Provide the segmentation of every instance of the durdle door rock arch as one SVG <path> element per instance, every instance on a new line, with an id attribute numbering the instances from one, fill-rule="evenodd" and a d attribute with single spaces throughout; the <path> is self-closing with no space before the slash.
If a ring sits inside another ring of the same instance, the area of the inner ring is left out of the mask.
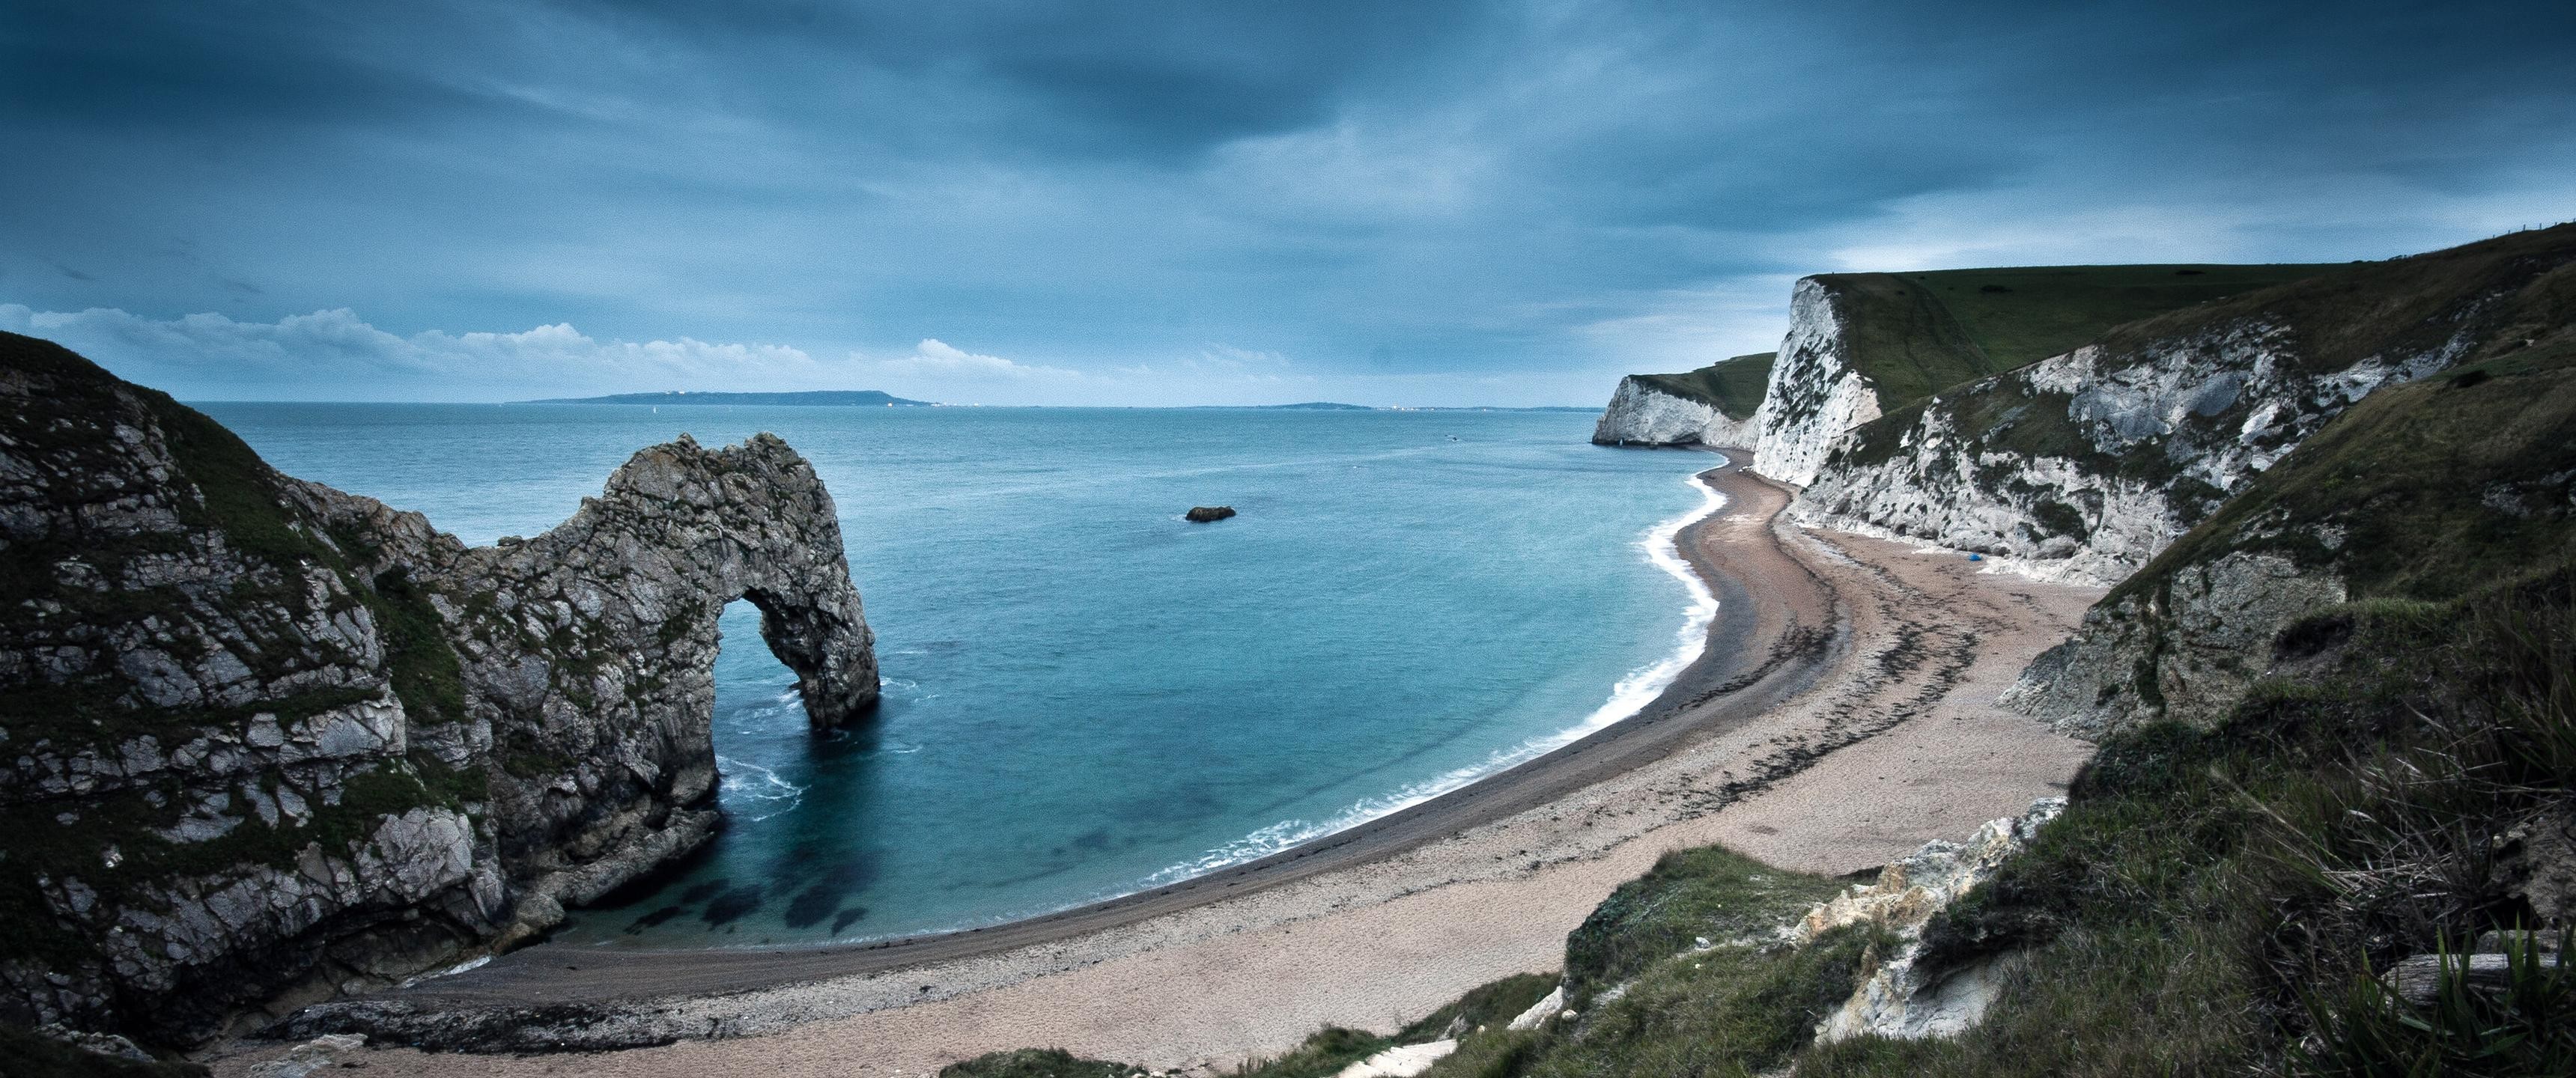
<path id="1" fill-rule="evenodd" d="M 749 599 L 761 612 L 762 639 L 796 678 L 812 727 L 819 732 L 863 720 L 880 700 L 873 641 L 845 560 L 835 504 L 808 462 L 778 437 L 764 433 L 736 446 L 709 451 L 688 437 L 639 451 L 565 522 L 536 537 L 470 550 L 423 519 L 317 486 L 317 507 L 361 533 L 388 536 L 371 571 L 423 583 L 449 629 L 470 711 L 495 730 L 493 800 L 503 855 L 532 871 L 503 947 L 560 920 L 560 905 L 585 903 L 707 839 L 719 821 L 707 804 L 717 781 L 711 728 L 720 613 L 732 599 Z"/>
<path id="2" fill-rule="evenodd" d="M 764 639 L 797 680 L 817 730 L 864 721 L 879 699 L 872 638 L 846 564 L 834 503 L 808 463 L 774 435 L 711 451 L 686 438 L 638 452 L 565 522 L 537 537 L 471 549 L 416 514 L 277 473 L 220 424 L 41 339 L 0 333 L 0 706 L 0 989 L 0 1019 L 133 1034 L 188 1045 L 336 993 L 363 990 L 532 938 L 561 919 L 563 906 L 591 900 L 705 841 L 718 825 L 711 727 L 719 614 L 737 597 L 761 608 Z"/>

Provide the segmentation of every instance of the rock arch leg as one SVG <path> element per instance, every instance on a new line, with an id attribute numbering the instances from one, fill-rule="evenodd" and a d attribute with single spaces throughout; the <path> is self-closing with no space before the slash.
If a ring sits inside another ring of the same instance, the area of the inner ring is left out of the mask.
<path id="1" fill-rule="evenodd" d="M 794 673 L 813 729 L 820 731 L 850 725 L 872 713 L 879 701 L 879 681 L 870 632 L 865 623 L 836 609 L 838 603 L 758 588 L 747 589 L 743 595 L 761 611 L 761 634 L 771 653 Z"/>

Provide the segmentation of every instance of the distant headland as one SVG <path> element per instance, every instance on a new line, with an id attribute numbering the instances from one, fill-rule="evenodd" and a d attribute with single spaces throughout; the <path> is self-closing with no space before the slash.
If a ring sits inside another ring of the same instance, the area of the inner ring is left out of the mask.
<path id="1" fill-rule="evenodd" d="M 1517 407 L 1489 406 L 1379 406 L 1332 402 L 1305 402 L 1301 403 L 1266 405 L 1194 405 L 1185 407 L 1198 410 L 1229 409 L 1287 411 L 1413 411 L 1458 412 L 1575 412 L 1592 413 L 1602 411 L 1598 406 L 1539 406 Z"/>
<path id="2" fill-rule="evenodd" d="M 821 406 L 869 406 L 930 407 L 934 403 L 897 397 L 881 391 L 737 392 L 699 392 L 675 391 L 631 393 L 579 398 L 552 398 L 520 402 L 536 404 L 689 405 Z"/>

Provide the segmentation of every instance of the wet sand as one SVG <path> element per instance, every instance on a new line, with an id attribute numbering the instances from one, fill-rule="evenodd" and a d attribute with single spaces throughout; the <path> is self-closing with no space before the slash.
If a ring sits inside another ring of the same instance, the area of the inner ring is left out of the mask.
<path id="1" fill-rule="evenodd" d="M 2065 636 L 2099 591 L 1982 573 L 1958 555 L 1835 533 L 1802 531 L 1775 520 L 1790 492 L 1729 465 L 1704 474 L 1729 504 L 1681 535 L 1685 552 L 1722 601 L 1706 654 L 1642 715 L 1477 785 L 1293 851 L 1174 887 L 1013 925 L 870 947 L 791 951 L 608 953 L 539 946 L 387 999 L 435 1018 L 409 1020 L 456 1043 L 522 1047 L 685 1040 L 656 1048 L 512 1057 L 392 1050 L 362 1054 L 376 1074 L 918 1074 L 995 1048 L 1050 1046 L 1162 1068 L 1221 1069 L 1249 1055 L 1282 1052 L 1325 1023 L 1389 1030 L 1496 976 L 1556 968 L 1564 937 L 1603 896 L 1668 850 L 1719 841 L 1783 868 L 1834 874 L 1864 868 L 2060 791 L 2088 748 L 1992 704 L 2031 656 Z M 246 1045 L 220 1054 L 218 1072 L 233 1075 L 280 1048 Z"/>

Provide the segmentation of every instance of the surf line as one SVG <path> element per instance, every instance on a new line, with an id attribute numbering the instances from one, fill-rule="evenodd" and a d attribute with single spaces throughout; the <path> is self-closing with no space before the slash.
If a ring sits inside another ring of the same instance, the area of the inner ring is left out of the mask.
<path id="1" fill-rule="evenodd" d="M 1616 682 L 1607 701 L 1573 726 L 1496 752 L 1478 764 L 1461 767 L 1384 795 L 1366 798 L 1319 824 L 1295 819 L 1279 821 L 1193 859 L 1163 868 L 1143 881 L 1142 889 L 1150 889 L 1259 859 L 1437 798 L 1577 741 L 1639 713 L 1706 652 L 1708 632 L 1719 610 L 1719 599 L 1679 549 L 1680 533 L 1722 510 L 1728 499 L 1693 472 L 1684 481 L 1702 494 L 1701 505 L 1652 527 L 1636 543 L 1649 562 L 1685 585 L 1689 600 L 1674 652 Z"/>

